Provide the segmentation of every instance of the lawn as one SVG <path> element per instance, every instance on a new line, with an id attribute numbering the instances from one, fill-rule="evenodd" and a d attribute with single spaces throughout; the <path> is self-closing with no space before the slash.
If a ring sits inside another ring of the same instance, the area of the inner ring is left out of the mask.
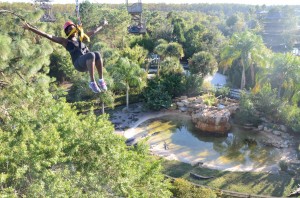
<path id="1" fill-rule="evenodd" d="M 253 172 L 236 172 L 222 171 L 205 168 L 197 166 L 192 166 L 189 164 L 177 161 L 161 160 L 164 167 L 164 174 L 177 178 L 183 178 L 194 183 L 211 187 L 212 188 L 233 191 L 242 193 L 271 196 L 280 197 L 289 195 L 294 189 L 296 189 L 299 182 L 295 181 L 289 174 L 285 172 L 281 172 L 278 174 L 261 173 Z M 200 175 L 205 176 L 214 176 L 214 178 L 197 180 L 190 177 L 190 172 Z"/>

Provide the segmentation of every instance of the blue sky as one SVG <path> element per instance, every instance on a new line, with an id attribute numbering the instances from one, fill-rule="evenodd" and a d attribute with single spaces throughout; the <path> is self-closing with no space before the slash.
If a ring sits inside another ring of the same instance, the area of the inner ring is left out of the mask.
<path id="1" fill-rule="evenodd" d="M 269 5 L 300 5 L 300 0 L 142 0 L 143 3 L 167 3 L 165 4 L 172 3 L 222 3 L 234 3 L 243 4 L 260 5 L 264 5 L 262 4 Z M 118 4 L 125 3 L 125 0 L 88 0 L 92 3 L 116 3 Z M 34 0 L 0 0 L 0 2 L 34 2 Z M 63 3 L 61 2 L 68 3 L 75 3 L 75 0 L 53 0 L 53 3 Z M 134 3 L 138 1 L 139 0 L 129 0 L 129 3 Z M 79 0 L 79 2 L 83 1 L 84 0 Z"/>

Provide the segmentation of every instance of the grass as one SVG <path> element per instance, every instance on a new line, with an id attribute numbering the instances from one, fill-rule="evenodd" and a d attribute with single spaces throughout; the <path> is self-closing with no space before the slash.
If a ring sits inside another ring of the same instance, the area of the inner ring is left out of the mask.
<path id="1" fill-rule="evenodd" d="M 192 165 L 177 161 L 161 160 L 164 168 L 164 174 L 174 177 L 179 178 L 183 178 L 194 183 L 208 186 L 213 188 L 238 192 L 242 193 L 262 195 L 280 197 L 289 195 L 297 186 L 297 182 L 288 174 L 284 172 L 277 174 L 260 173 L 252 172 L 233 172 L 216 170 L 205 168 L 193 166 Z M 203 180 L 197 180 L 190 177 L 189 174 L 191 172 L 205 176 L 214 176 L 214 178 Z"/>

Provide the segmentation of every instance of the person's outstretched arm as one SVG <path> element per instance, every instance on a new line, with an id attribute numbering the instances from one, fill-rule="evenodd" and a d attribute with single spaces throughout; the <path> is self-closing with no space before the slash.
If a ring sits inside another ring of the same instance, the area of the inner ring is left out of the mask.
<path id="1" fill-rule="evenodd" d="M 63 45 L 65 48 L 67 44 L 67 39 L 62 37 L 59 37 L 51 35 L 39 30 L 36 28 L 25 22 L 24 24 L 23 22 L 23 28 L 27 30 L 29 30 L 36 34 L 46 38 L 56 43 Z"/>
<path id="2" fill-rule="evenodd" d="M 90 37 L 97 33 L 102 29 L 103 29 L 104 26 L 109 24 L 108 23 L 106 20 L 104 20 L 102 25 L 101 25 L 97 27 L 93 30 L 90 31 L 85 34 Z"/>

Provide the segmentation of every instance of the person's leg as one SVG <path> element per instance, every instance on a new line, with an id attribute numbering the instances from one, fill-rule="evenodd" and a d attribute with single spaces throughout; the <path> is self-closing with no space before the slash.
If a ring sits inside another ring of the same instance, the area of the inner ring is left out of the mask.
<path id="1" fill-rule="evenodd" d="M 107 89 L 106 83 L 105 82 L 103 78 L 103 61 L 99 52 L 94 52 L 95 54 L 95 64 L 98 71 L 99 77 L 99 79 L 98 84 L 100 88 L 104 91 L 108 90 Z"/>
<path id="2" fill-rule="evenodd" d="M 98 93 L 101 92 L 101 91 L 98 86 L 96 82 L 95 81 L 94 75 L 95 59 L 95 54 L 91 52 L 90 52 L 80 56 L 76 61 L 74 67 L 79 71 L 85 72 L 83 71 L 88 71 L 90 76 L 90 81 L 89 86 L 92 90 L 94 93 Z"/>
<path id="3" fill-rule="evenodd" d="M 94 67 L 95 63 L 94 59 L 89 59 L 85 61 L 87 62 L 86 63 L 89 73 L 90 77 L 90 81 L 93 82 L 95 82 L 94 73 Z"/>
<path id="4" fill-rule="evenodd" d="M 94 52 L 95 56 L 95 63 L 99 76 L 100 79 L 103 79 L 103 61 L 99 52 Z"/>

